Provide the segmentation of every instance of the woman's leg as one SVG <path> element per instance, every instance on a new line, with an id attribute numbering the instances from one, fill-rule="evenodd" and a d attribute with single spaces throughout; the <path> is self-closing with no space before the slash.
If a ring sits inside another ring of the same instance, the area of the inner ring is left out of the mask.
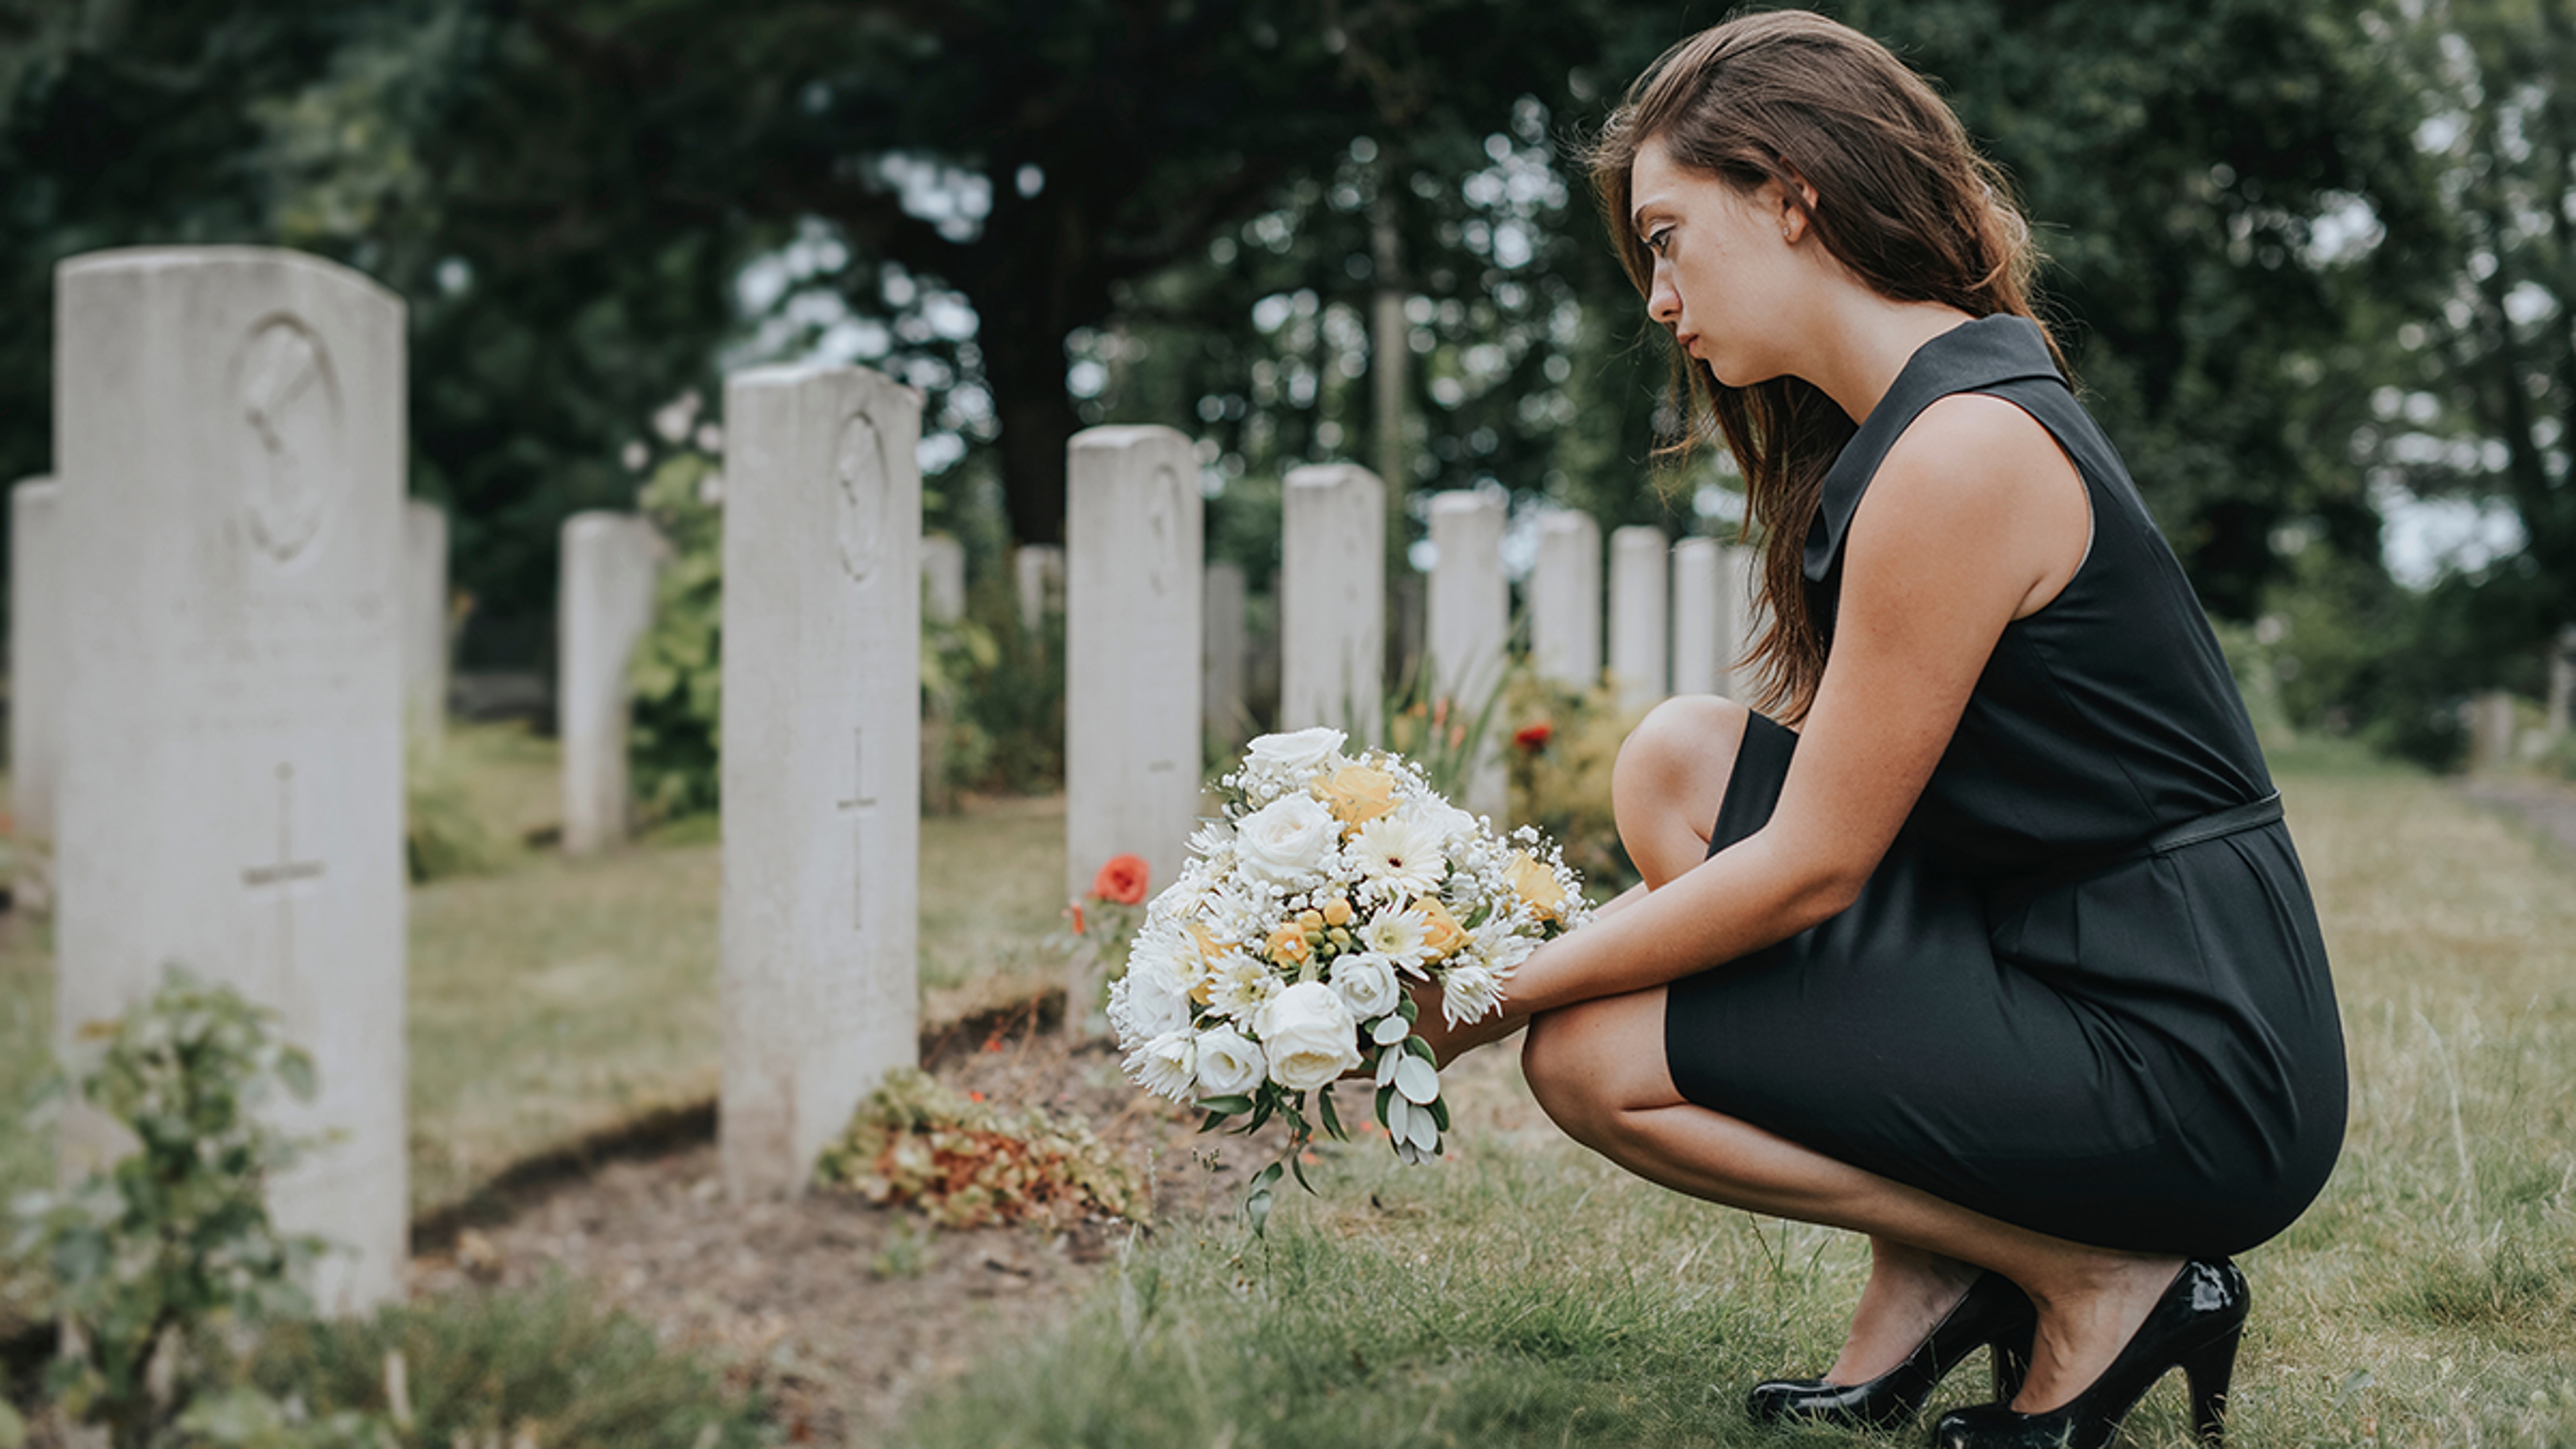
<path id="1" fill-rule="evenodd" d="M 2029 1293 L 2041 1314 L 2032 1370 L 2017 1405 L 2030 1412 L 2055 1407 L 2090 1383 L 2125 1344 L 2172 1278 L 2181 1260 L 2099 1250 L 2016 1227 L 1826 1156 L 1682 1099 L 1666 1068 L 1663 1035 L 1664 991 L 1660 988 L 1544 1013 L 1533 1020 L 1523 1050 L 1524 1071 L 1540 1103 L 1568 1134 L 1636 1173 L 1680 1192 L 1755 1212 L 1829 1225 L 1871 1235 L 1873 1270 L 1845 1348 L 1829 1377 L 1843 1383 L 1872 1377 L 1897 1363 L 1965 1290 L 1961 1263 L 2001 1272 Z"/>
<path id="2" fill-rule="evenodd" d="M 1682 1099 L 1665 1064 L 1663 990 L 1583 1003 L 1533 1020 L 1523 1051 L 1524 1070 L 1540 1102 L 1569 1134 L 1641 1175 L 1683 1192 L 1749 1210 L 1852 1229 L 1871 1236 L 1872 1269 L 1843 1351 L 1827 1377 L 1846 1384 L 1875 1376 L 1897 1363 L 1964 1293 L 1977 1265 L 2002 1272 L 2031 1294 L 2042 1315 L 2033 1368 L 2018 1403 L 2030 1411 L 2052 1407 L 2090 1383 L 2136 1328 L 2172 1276 L 2178 1261 L 2106 1252 L 2020 1229 L 1835 1160 Z M 1625 742 L 1614 771 L 1613 805 L 1623 844 L 1651 890 L 1703 861 L 1750 716 L 1742 706 L 1714 697 L 1678 697 L 1655 708 Z"/>

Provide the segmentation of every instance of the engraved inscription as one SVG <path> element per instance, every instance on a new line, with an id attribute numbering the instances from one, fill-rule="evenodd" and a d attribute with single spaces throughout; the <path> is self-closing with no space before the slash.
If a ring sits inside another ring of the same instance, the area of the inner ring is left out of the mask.
<path id="1" fill-rule="evenodd" d="M 278 786 L 278 815 L 277 850 L 272 861 L 246 867 L 241 873 L 245 889 L 255 902 L 274 900 L 278 913 L 278 938 L 280 942 L 282 981 L 290 986 L 295 980 L 293 905 L 296 898 L 316 893 L 327 868 L 321 861 L 296 859 L 292 841 L 293 805 L 293 765 L 281 762 L 275 769 Z"/>
<path id="2" fill-rule="evenodd" d="M 835 447 L 834 464 L 840 547 L 844 566 L 854 581 L 865 583 L 879 565 L 885 545 L 889 468 L 883 433 L 865 412 L 853 415 L 843 426 Z"/>
<path id="3" fill-rule="evenodd" d="M 862 729 L 853 731 L 854 784 L 850 798 L 837 802 L 838 810 L 851 818 L 853 827 L 852 917 L 854 931 L 866 930 L 865 906 L 866 892 L 867 839 L 878 805 L 877 793 L 868 767 L 869 763 Z"/>
<path id="4" fill-rule="evenodd" d="M 1148 584 L 1155 598 L 1171 598 L 1176 581 L 1181 479 L 1176 469 L 1166 465 L 1157 468 L 1147 487 L 1144 503 L 1145 547 Z"/>
<path id="5" fill-rule="evenodd" d="M 345 484 L 341 401 L 329 354 L 320 339 L 297 319 L 280 314 L 255 326 L 236 354 L 231 371 L 231 393 L 243 421 L 240 464 L 249 534 L 258 549 L 279 565 L 292 564 L 305 557 L 318 539 Z"/>

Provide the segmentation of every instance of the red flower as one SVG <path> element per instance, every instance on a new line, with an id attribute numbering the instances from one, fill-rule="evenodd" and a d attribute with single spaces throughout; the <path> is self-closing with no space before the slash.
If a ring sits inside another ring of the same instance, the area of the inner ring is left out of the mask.
<path id="1" fill-rule="evenodd" d="M 1534 753 L 1545 747 L 1552 737 L 1552 725 L 1543 720 L 1521 728 L 1513 737 L 1516 746 L 1526 752 Z"/>
<path id="2" fill-rule="evenodd" d="M 1096 899 L 1117 904 L 1132 905 L 1145 901 L 1150 871 L 1147 862 L 1133 854 L 1120 854 L 1112 858 L 1098 871 L 1089 894 Z"/>

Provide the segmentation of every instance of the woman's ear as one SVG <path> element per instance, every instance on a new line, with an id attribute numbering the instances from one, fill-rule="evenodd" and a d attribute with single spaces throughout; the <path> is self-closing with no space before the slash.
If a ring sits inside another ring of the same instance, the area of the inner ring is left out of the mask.
<path id="1" fill-rule="evenodd" d="M 1812 213 L 1818 201 L 1816 189 L 1793 167 L 1782 161 L 1781 168 L 1786 180 L 1776 179 L 1765 182 L 1761 192 L 1764 202 L 1778 217 L 1784 242 L 1793 245 L 1804 239 L 1812 225 Z"/>

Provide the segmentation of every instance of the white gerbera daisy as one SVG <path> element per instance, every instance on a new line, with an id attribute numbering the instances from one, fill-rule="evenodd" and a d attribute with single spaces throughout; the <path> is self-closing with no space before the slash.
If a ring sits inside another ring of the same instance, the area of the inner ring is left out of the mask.
<path id="1" fill-rule="evenodd" d="M 1420 966 L 1427 954 L 1427 920 L 1420 912 L 1407 908 L 1390 908 L 1378 911 L 1359 931 L 1357 937 L 1364 950 L 1386 958 L 1401 969 Z"/>
<path id="2" fill-rule="evenodd" d="M 1430 894 L 1437 889 L 1448 868 L 1437 836 L 1421 828 L 1409 810 L 1378 818 L 1363 825 L 1348 849 L 1365 882 L 1364 891 L 1380 899 L 1407 899 Z"/>

